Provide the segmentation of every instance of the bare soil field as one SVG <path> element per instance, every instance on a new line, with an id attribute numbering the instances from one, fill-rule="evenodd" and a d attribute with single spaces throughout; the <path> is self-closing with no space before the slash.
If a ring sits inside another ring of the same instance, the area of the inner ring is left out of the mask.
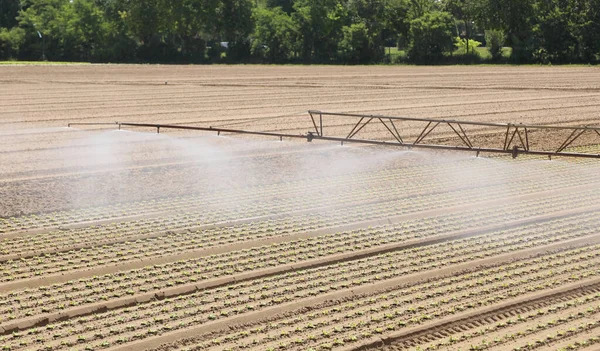
<path id="1" fill-rule="evenodd" d="M 490 67 L 228 66 L 61 65 L 0 67 L 0 344 L 1 350 L 592 350 L 600 348 L 600 160 L 502 156 L 478 157 L 474 154 L 278 139 L 189 131 L 160 131 L 147 128 L 116 129 L 116 125 L 66 127 L 71 122 L 126 122 L 179 124 L 301 134 L 313 129 L 307 110 L 474 121 L 572 126 L 600 126 L 600 69 L 593 67 Z M 600 139 L 591 134 L 572 147 L 600 154 Z M 327 134 L 346 133 L 353 127 L 347 120 L 338 119 L 327 125 Z M 360 132 L 367 138 L 386 138 L 385 131 L 369 126 Z M 472 130 L 481 141 L 503 138 L 503 134 Z M 419 127 L 408 124 L 401 131 L 408 140 L 419 135 Z M 538 135 L 536 147 L 552 147 L 557 140 Z M 451 133 L 435 134 L 438 141 L 454 138 Z"/>

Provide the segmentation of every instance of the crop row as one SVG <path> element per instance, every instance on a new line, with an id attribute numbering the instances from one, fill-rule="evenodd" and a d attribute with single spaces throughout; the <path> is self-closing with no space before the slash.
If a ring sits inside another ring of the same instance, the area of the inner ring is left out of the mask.
<path id="1" fill-rule="evenodd" d="M 369 188 L 378 184 L 387 184 L 388 191 L 397 188 L 405 190 L 422 183 L 445 189 L 452 184 L 460 183 L 467 184 L 469 175 L 463 176 L 459 180 L 444 176 L 445 172 L 459 171 L 474 161 L 468 159 L 445 166 L 442 172 L 437 165 L 403 166 L 401 172 L 395 168 L 382 170 L 356 173 L 349 175 L 315 179 L 284 182 L 266 186 L 256 186 L 244 188 L 238 188 L 213 194 L 198 194 L 190 196 L 128 203 L 102 207 L 38 214 L 20 217 L 0 218 L 0 233 L 7 233 L 17 230 L 63 226 L 70 224 L 144 214 L 153 212 L 184 211 L 191 208 L 214 207 L 221 207 L 225 204 L 253 202 L 267 197 L 298 196 L 303 193 L 314 194 L 316 189 L 323 189 L 333 193 L 332 189 Z M 538 175 L 534 169 L 526 167 L 507 170 L 504 164 L 491 162 L 476 163 L 471 178 L 477 179 L 479 171 L 489 175 L 489 181 L 505 179 L 509 176 L 517 179 Z M 576 172 L 560 172 L 564 166 L 556 161 L 552 167 L 555 174 L 560 174 L 555 180 L 562 179 L 572 184 L 579 184 L 583 175 Z"/>
<path id="2" fill-rule="evenodd" d="M 192 227 L 256 217 L 314 207 L 314 201 L 306 197 L 294 199 L 292 203 L 281 200 L 255 203 L 250 206 L 242 203 L 220 208 L 207 207 L 200 211 L 148 219 L 143 219 L 90 227 L 66 231 L 58 230 L 4 240 L 0 246 L 4 255 L 21 253 L 29 251 L 38 251 L 46 246 L 50 248 L 58 248 L 70 245 L 80 245 L 96 243 L 103 239 L 120 239 L 153 233 L 157 231 L 178 230 Z M 374 187 L 369 190 L 369 200 L 376 199 L 383 201 L 397 198 L 399 192 L 391 191 L 387 187 Z M 348 192 L 335 198 L 336 203 L 341 206 L 351 204 L 356 201 L 367 198 L 367 194 L 361 193 Z M 424 189 L 424 187 L 416 187 L 415 193 Z M 403 197 L 408 194 L 402 193 Z"/>
<path id="3" fill-rule="evenodd" d="M 255 324 L 245 332 L 232 334 L 214 335 L 191 343 L 194 347 L 187 346 L 183 349 L 200 350 L 216 346 L 223 350 L 236 350 L 256 348 L 267 350 L 275 349 L 300 350 L 312 349 L 321 350 L 365 340 L 377 335 L 399 330 L 483 307 L 492 305 L 528 294 L 559 287 L 565 284 L 600 275 L 600 270 L 597 269 L 598 247 L 589 247 L 582 252 L 573 256 L 550 255 L 505 266 L 486 271 L 468 274 L 473 278 L 466 280 L 464 275 L 457 276 L 445 281 L 453 283 L 440 286 L 438 281 L 431 286 L 426 284 L 411 288 L 388 291 L 377 295 L 347 300 L 321 308 L 313 308 L 307 313 Z"/>
<path id="4" fill-rule="evenodd" d="M 346 175 L 341 175 L 316 179 L 304 179 L 273 184 L 233 189 L 229 191 L 219 191 L 218 193 L 198 194 L 182 197 L 126 203 L 100 207 L 31 215 L 19 217 L 0 218 L 0 233 L 42 227 L 48 227 L 136 215 L 152 212 L 181 211 L 193 207 L 212 207 L 228 203 L 244 202 L 261 199 L 267 196 L 280 197 L 286 194 L 290 195 L 290 190 L 315 189 L 327 190 L 351 187 L 370 187 L 382 182 L 397 182 L 403 187 L 401 180 L 406 180 L 415 179 L 424 173 L 436 175 L 436 168 L 429 166 L 419 166 L 403 167 L 402 172 L 395 169 L 353 173 Z M 427 171 L 423 170 L 427 167 Z"/>
<path id="5" fill-rule="evenodd" d="M 119 263 L 164 255 L 170 255 L 248 240 L 269 238 L 275 236 L 295 234 L 301 230 L 313 230 L 330 225 L 349 223 L 353 218 L 359 217 L 364 219 L 385 218 L 391 215 L 403 213 L 403 211 L 387 203 L 362 207 L 358 207 L 335 211 L 338 216 L 332 214 L 327 218 L 311 216 L 292 218 L 290 223 L 284 220 L 272 221 L 257 225 L 252 224 L 226 228 L 218 228 L 173 234 L 134 241 L 98 246 L 7 261 L 0 273 L 0 281 L 6 282 L 43 276 L 80 269 L 87 269 L 103 265 Z M 465 217 L 454 217 L 450 220 L 443 220 L 443 225 L 431 226 L 431 221 L 419 225 L 419 221 L 405 222 L 386 228 L 387 236 L 394 238 L 383 243 L 395 242 L 418 237 L 423 238 L 437 234 L 442 230 L 447 231 L 458 230 L 477 225 L 485 225 L 522 218 L 526 215 L 533 216 L 568 209 L 575 204 L 596 204 L 600 195 L 593 192 L 588 192 L 576 197 L 571 194 L 546 198 L 545 201 L 528 201 L 512 206 L 497 207 L 489 210 L 472 211 L 465 213 Z M 347 246 L 347 240 L 340 240 L 345 236 L 336 236 L 337 248 Z M 407 209 L 418 210 L 428 205 L 424 203 Z M 439 203 L 436 207 L 447 205 L 443 198 L 438 198 Z M 416 233 L 410 229 L 416 224 L 422 232 Z M 297 242 L 280 244 L 286 247 Z M 481 196 L 480 192 L 472 196 Z M 359 249 L 351 246 L 346 248 Z"/>
<path id="6" fill-rule="evenodd" d="M 374 281 L 391 278 L 493 256 L 504 253 L 570 239 L 589 234 L 593 229 L 592 220 L 586 228 L 585 218 L 574 218 L 569 221 L 563 220 L 545 225 L 535 225 L 511 230 L 499 231 L 474 238 L 458 240 L 450 243 L 394 252 L 364 259 L 331 265 L 304 271 L 297 271 L 283 277 L 268 278 L 263 281 L 270 283 L 249 290 L 259 296 L 268 296 L 270 291 L 293 285 L 294 289 L 288 289 L 299 297 L 311 296 L 330 289 L 331 279 L 338 281 L 334 289 L 344 289 Z M 301 245 L 291 254 L 297 256 L 283 262 L 284 256 L 265 252 L 260 255 L 251 255 L 245 257 L 231 258 L 236 264 L 224 264 L 223 260 L 209 258 L 201 262 L 188 262 L 186 270 L 164 269 L 144 270 L 135 274 L 121 273 L 109 276 L 93 278 L 77 282 L 72 282 L 23 291 L 15 291 L 0 296 L 0 319 L 6 321 L 33 316 L 39 314 L 55 312 L 86 304 L 113 300 L 120 297 L 163 289 L 178 285 L 205 281 L 217 277 L 260 269 L 289 262 L 296 262 L 306 258 L 310 255 L 317 257 L 322 256 L 309 245 Z M 572 232 L 565 230 L 573 227 L 574 222 L 579 224 L 579 230 Z"/>
<path id="7" fill-rule="evenodd" d="M 556 349 L 558 351 L 572 351 L 587 348 L 596 344 L 600 343 L 600 334 L 596 331 L 593 336 L 589 336 L 585 335 L 584 337 L 574 341 L 569 342 L 567 345 L 561 346 Z"/>
<path id="8" fill-rule="evenodd" d="M 600 326 L 600 318 L 597 316 L 586 316 L 594 319 L 583 321 L 575 326 L 559 328 L 552 328 L 555 330 L 546 331 L 546 334 L 533 341 L 530 341 L 520 346 L 513 348 L 514 351 L 536 350 L 542 348 L 547 348 L 551 345 L 562 341 L 571 339 L 577 335 L 586 334 L 591 334 L 598 335 Z M 600 337 L 596 336 L 597 337 L 588 337 L 583 342 L 575 341 L 577 342 L 567 341 L 566 350 L 572 349 L 571 350 L 581 347 L 589 347 L 600 342 Z"/>
<path id="9" fill-rule="evenodd" d="M 246 227 L 227 228 L 222 232 L 215 230 L 168 235 L 166 246 L 157 245 L 159 251 L 154 250 L 151 244 L 166 239 L 163 237 L 103 247 L 98 250 L 86 249 L 7 262 L 3 273 L 5 281 L 14 280 L 17 274 L 26 277 L 40 276 L 51 271 L 67 271 L 77 268 L 87 268 L 94 267 L 101 263 L 121 262 L 151 256 L 153 252 L 162 254 L 209 247 L 216 242 L 234 242 L 247 236 L 243 232 Z M 428 219 L 424 221 L 415 220 L 381 228 L 379 232 L 352 231 L 334 235 L 336 243 L 328 249 L 340 252 L 335 248 L 346 247 L 346 251 L 361 249 L 357 240 L 380 240 L 382 244 L 408 239 L 422 238 L 450 231 L 488 225 L 522 218 L 522 214 L 535 215 L 542 214 L 546 211 L 553 211 L 569 208 L 574 200 L 569 194 L 553 198 L 548 198 L 546 203 L 525 202 L 515 206 L 507 206 L 491 209 L 486 212 L 473 210 L 462 214 Z M 275 245 L 271 248 L 283 247 L 287 249 L 301 243 L 327 244 L 327 235 L 314 238 Z M 259 238 L 274 235 L 274 231 L 267 227 L 263 230 L 248 234 Z M 595 202 L 593 192 L 576 198 L 578 202 Z M 308 229 L 314 228 L 318 224 L 308 224 Z M 354 241 L 354 245 L 348 246 L 348 240 Z"/>
<path id="10" fill-rule="evenodd" d="M 185 214 L 168 218 L 142 220 L 112 224 L 103 226 L 97 226 L 68 231 L 53 231 L 23 238 L 5 239 L 0 247 L 4 255 L 11 255 L 22 254 L 33 251 L 38 253 L 50 250 L 67 247 L 71 245 L 102 244 L 103 242 L 150 234 L 157 231 L 180 230 L 191 226 L 203 224 L 202 220 L 235 220 L 240 211 L 245 211 L 245 216 L 250 217 L 268 213 L 271 209 L 271 205 L 258 204 L 250 210 L 246 207 L 245 209 L 233 208 L 228 211 L 223 209 L 212 214 L 202 213 Z M 350 211 L 359 211 L 371 208 L 371 215 L 360 213 L 362 219 L 384 218 L 393 215 L 415 212 L 427 207 L 436 208 L 452 205 L 459 193 L 461 193 L 462 201 L 483 199 L 490 200 L 495 196 L 517 194 L 523 194 L 540 190 L 536 185 L 520 184 L 509 190 L 496 186 L 485 189 L 474 189 L 466 192 L 458 191 L 430 198 L 426 196 L 418 197 L 411 199 L 410 205 L 400 200 L 383 204 L 367 205 L 351 207 Z M 397 194 L 384 188 L 372 194 L 383 199 L 393 197 Z M 347 212 L 340 210 L 332 210 L 328 212 L 333 220 L 340 213 Z M 350 204 L 355 199 L 348 199 Z M 340 203 L 344 200 L 337 198 Z"/>
<path id="11" fill-rule="evenodd" d="M 17 301 L 19 301 L 19 297 L 21 294 L 14 294 L 12 295 L 16 296 Z M 118 280 L 122 280 L 122 278 L 113 278 L 118 281 Z M 69 285 L 71 284 L 66 284 Z"/>
<path id="12" fill-rule="evenodd" d="M 541 308 L 536 308 L 524 313 L 520 313 L 514 318 L 501 318 L 501 322 L 489 323 L 485 326 L 480 328 L 473 328 L 467 332 L 454 333 L 446 339 L 429 343 L 422 343 L 417 347 L 423 351 L 433 351 L 450 347 L 456 349 L 484 350 L 514 342 L 524 339 L 535 340 L 537 334 L 543 334 L 543 345 L 565 335 L 561 333 L 548 337 L 548 330 L 554 328 L 561 328 L 568 325 L 581 324 L 581 320 L 586 320 L 600 314 L 600 293 L 590 292 L 582 296 L 574 297 L 565 301 L 564 300 L 550 304 Z M 401 340 L 396 344 L 403 344 Z"/>
<path id="13" fill-rule="evenodd" d="M 412 287 L 337 303 L 334 307 L 317 308 L 288 320 L 261 324 L 254 328 L 246 328 L 244 332 L 213 338 L 205 343 L 199 343 L 199 348 L 214 346 L 224 350 L 235 345 L 241 349 L 243 345 L 265 349 L 273 347 L 281 348 L 334 347 L 337 340 L 357 341 L 388 330 L 394 330 L 489 305 L 525 294 L 560 286 L 568 282 L 574 282 L 600 274 L 597 268 L 600 258 L 597 245 L 543 256 L 472 273 L 465 274 L 431 283 L 418 284 Z M 246 313 L 252 313 L 266 307 L 302 299 L 303 295 L 297 296 L 288 289 L 294 285 L 279 288 L 277 294 L 260 298 L 258 294 L 240 290 L 240 286 L 214 289 L 176 298 L 150 302 L 118 310 L 73 319 L 15 333 L 4 337 L 4 342 L 16 349 L 30 345 L 40 345 L 53 350 L 84 344 L 96 349 L 134 341 L 176 330 L 198 326 L 208 322 Z M 314 334 L 298 343 L 298 336 L 314 330 Z M 372 283 L 375 276 L 370 279 L 363 280 L 362 284 Z M 326 294 L 331 288 L 321 291 L 317 290 L 319 294 Z M 329 286 L 335 285 L 335 281 L 328 281 Z"/>
<path id="14" fill-rule="evenodd" d="M 279 196 L 271 201 L 261 201 L 253 202 L 252 197 L 238 199 L 226 205 L 208 204 L 202 207 L 202 211 L 193 211 L 184 216 L 176 214 L 158 219 L 154 218 L 130 221 L 103 226 L 98 226 L 69 231 L 57 230 L 7 241 L 3 241 L 1 248 L 3 254 L 15 254 L 33 247 L 37 250 L 41 244 L 54 245 L 58 247 L 68 244 L 78 244 L 95 241 L 106 236 L 102 229 L 106 228 L 111 231 L 121 230 L 117 235 L 121 237 L 138 233 L 145 233 L 165 228 L 174 229 L 180 228 L 185 225 L 215 223 L 244 218 L 318 207 L 334 205 L 338 206 L 349 205 L 358 201 L 380 201 L 384 200 L 422 196 L 426 196 L 431 193 L 438 194 L 431 182 L 420 180 L 416 183 L 412 181 L 403 182 L 397 186 L 390 186 L 385 180 L 372 184 L 353 186 L 353 191 L 347 192 L 342 184 L 338 184 L 339 190 L 334 193 L 329 193 L 321 199 L 315 200 L 315 191 L 305 191 L 290 197 Z M 541 185 L 531 180 L 521 180 L 513 184 L 512 188 L 522 187 L 532 193 L 536 189 L 543 189 Z M 452 184 L 444 182 L 450 189 L 452 185 L 462 185 L 455 179 Z M 301 188 L 296 191 L 288 188 L 287 192 L 301 192 Z M 490 179 L 489 188 L 494 189 L 493 184 Z M 495 184 L 495 188 L 500 188 L 502 184 Z M 560 185 L 551 182 L 552 187 Z M 182 208 L 178 213 L 185 213 Z M 468 183 L 468 179 L 460 180 Z M 444 192 L 449 190 L 445 187 Z M 11 241 L 15 243 L 10 246 Z"/>
<path id="15" fill-rule="evenodd" d="M 438 235 L 455 229 L 447 224 L 460 222 L 474 227 L 500 222 L 506 219 L 504 215 L 491 211 L 487 215 L 474 212 L 402 223 L 396 225 L 357 230 L 284 243 L 208 256 L 201 259 L 181 261 L 117 273 L 113 275 L 97 276 L 53 285 L 50 289 L 54 294 L 47 293 L 48 287 L 10 292 L 3 300 L 2 305 L 7 304 L 7 300 L 15 302 L 26 301 L 38 307 L 43 306 L 48 307 L 48 302 L 41 295 L 63 296 L 73 303 L 80 304 L 82 300 L 95 301 L 105 294 L 113 298 L 123 296 L 128 290 L 136 293 L 163 289 L 172 285 L 188 284 L 216 277 L 230 275 L 295 262 L 300 262 L 341 253 L 356 251 L 375 246 Z M 555 220 L 523 228 L 533 234 L 543 230 L 559 235 L 561 231 L 572 232 L 573 236 L 586 235 L 595 231 L 594 216 L 582 215 Z M 124 284 L 122 276 L 143 279 L 144 287 L 133 285 L 133 279 Z M 28 313 L 25 304 L 16 309 L 22 313 Z M 90 290 L 95 292 L 95 297 L 88 296 Z M 528 210 L 528 203 L 523 203 L 523 209 Z M 96 259 L 91 256 L 83 256 L 87 259 Z"/>

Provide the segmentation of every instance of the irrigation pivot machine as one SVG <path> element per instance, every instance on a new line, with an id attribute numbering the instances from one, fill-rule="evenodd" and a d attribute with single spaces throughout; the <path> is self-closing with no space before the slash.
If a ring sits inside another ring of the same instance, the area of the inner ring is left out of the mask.
<path id="1" fill-rule="evenodd" d="M 136 123 L 124 122 L 102 123 L 68 123 L 69 127 L 79 125 L 113 125 L 121 129 L 125 127 L 144 127 L 155 128 L 158 134 L 163 129 L 172 129 L 193 130 L 235 134 L 248 134 L 282 138 L 300 138 L 308 141 L 321 140 L 345 143 L 358 143 L 413 148 L 420 148 L 474 152 L 478 155 L 482 153 L 498 153 L 511 154 L 514 159 L 520 154 L 539 155 L 551 157 L 556 156 L 594 158 L 600 158 L 600 154 L 586 152 L 580 148 L 575 151 L 565 151 L 583 139 L 590 144 L 600 144 L 600 127 L 582 126 L 533 125 L 504 123 L 495 123 L 455 120 L 340 113 L 308 110 L 311 126 L 311 130 L 304 134 L 296 134 L 211 127 L 203 127 L 172 124 Z"/>

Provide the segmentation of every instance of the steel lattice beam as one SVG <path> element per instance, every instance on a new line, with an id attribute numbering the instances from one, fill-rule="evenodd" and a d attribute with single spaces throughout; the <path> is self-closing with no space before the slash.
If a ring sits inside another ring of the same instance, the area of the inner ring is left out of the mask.
<path id="1" fill-rule="evenodd" d="M 336 113 L 312 110 L 308 112 L 312 116 L 319 115 L 320 119 L 319 132 L 313 138 L 325 140 L 344 142 L 361 142 L 370 144 L 397 145 L 408 147 L 466 151 L 497 153 L 509 153 L 515 157 L 521 154 L 528 154 L 537 155 L 600 158 L 600 155 L 570 152 L 563 152 L 586 132 L 590 132 L 600 136 L 600 127 L 580 126 L 557 126 L 498 123 L 437 119 L 356 114 L 346 113 Z M 359 119 L 356 123 L 352 122 L 353 128 L 345 138 L 338 136 L 323 136 L 323 118 L 328 116 Z M 545 131 L 557 134 L 561 132 L 571 132 L 569 136 L 560 144 L 561 139 L 558 135 L 554 138 L 558 143 L 552 151 L 531 148 L 531 130 L 540 131 Z M 504 144 L 496 145 L 474 145 L 474 135 L 467 132 L 467 126 L 476 126 L 480 130 L 485 129 L 504 136 Z M 395 141 L 374 140 L 357 138 L 357 134 L 371 121 L 384 126 L 386 131 L 393 137 Z M 434 136 L 441 126 L 447 126 L 463 145 L 455 146 L 438 142 L 428 144 L 423 141 L 429 137 Z M 408 135 L 402 136 L 400 126 L 403 122 L 411 122 L 413 126 L 421 124 L 420 131 L 412 142 L 408 140 Z M 384 120 L 392 124 L 392 129 Z"/>
<path id="2" fill-rule="evenodd" d="M 305 134 L 294 134 L 253 131 L 234 129 L 164 124 L 118 122 L 108 123 L 68 123 L 69 127 L 77 125 L 111 125 L 121 127 L 144 127 L 155 128 L 158 134 L 161 129 L 176 129 L 206 131 L 219 133 L 245 134 L 284 138 L 301 138 L 310 141 L 317 140 L 336 141 L 342 144 L 346 142 L 392 146 L 460 151 L 470 151 L 478 153 L 506 153 L 516 157 L 520 154 L 541 155 L 550 157 L 556 156 L 592 158 L 600 158 L 600 154 L 569 152 L 563 151 L 587 132 L 594 133 L 600 145 L 600 127 L 578 126 L 554 126 L 480 122 L 404 117 L 398 117 L 342 113 L 335 113 L 312 110 L 308 111 L 314 131 L 310 131 Z M 571 133 L 565 140 L 556 138 L 557 144 L 553 151 L 536 149 L 531 149 L 531 130 L 553 132 L 566 131 Z M 489 129 L 504 136 L 502 145 L 491 146 L 474 144 L 474 135 L 467 132 L 466 126 L 475 126 Z M 358 119 L 350 124 L 352 128 L 345 136 L 323 135 L 326 128 L 325 117 L 332 116 Z M 427 144 L 424 140 L 438 130 L 442 126 L 447 126 L 461 142 L 461 146 L 448 145 L 440 142 Z M 384 126 L 386 131 L 393 137 L 393 141 L 364 139 L 358 138 L 358 134 L 369 124 L 378 124 Z M 401 122 L 421 123 L 420 132 L 412 142 L 408 141 L 407 135 L 402 136 Z"/>

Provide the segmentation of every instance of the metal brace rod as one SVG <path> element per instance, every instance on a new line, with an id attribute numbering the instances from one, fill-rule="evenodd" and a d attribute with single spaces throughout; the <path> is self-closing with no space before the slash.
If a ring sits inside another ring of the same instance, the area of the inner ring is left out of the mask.
<path id="1" fill-rule="evenodd" d="M 451 123 L 447 123 L 454 132 L 462 141 L 467 147 L 472 148 L 472 144 L 471 146 L 458 132 Z"/>
<path id="2" fill-rule="evenodd" d="M 309 110 L 309 114 L 311 118 L 313 125 L 317 134 L 319 134 L 319 130 L 318 129 L 312 112 L 310 111 Z"/>
<path id="3" fill-rule="evenodd" d="M 348 136 L 346 139 L 351 139 L 353 137 L 368 124 L 374 119 L 374 117 L 369 119 L 368 119 L 362 126 L 355 131 L 349 135 Z"/>
<path id="4" fill-rule="evenodd" d="M 517 127 L 517 133 L 519 137 L 521 144 L 525 150 L 527 147 L 521 134 L 521 133 Z"/>
<path id="5" fill-rule="evenodd" d="M 403 140 L 395 125 L 395 124 L 392 119 L 389 119 L 391 124 L 393 127 L 397 135 L 399 140 L 400 140 L 400 143 L 403 143 Z"/>
<path id="6" fill-rule="evenodd" d="M 431 121 L 430 121 L 421 132 L 413 144 L 414 145 L 416 145 L 419 141 L 423 135 L 432 123 Z"/>
<path id="7" fill-rule="evenodd" d="M 509 149 L 511 144 L 512 144 L 512 142 L 518 131 L 518 127 L 515 127 L 515 129 L 508 143 L 505 148 L 507 150 Z"/>
<path id="8" fill-rule="evenodd" d="M 364 117 L 360 119 L 354 126 L 350 132 L 347 136 L 346 138 L 348 139 L 354 132 L 356 129 L 364 119 Z"/>
<path id="9" fill-rule="evenodd" d="M 386 128 L 395 139 L 401 144 L 402 144 L 402 142 L 394 133 L 388 126 L 381 118 L 378 118 L 379 120 Z"/>
<path id="10" fill-rule="evenodd" d="M 507 128 L 505 135 L 505 138 L 504 145 L 503 149 L 507 150 L 508 148 L 508 139 L 510 131 L 510 123 L 509 125 L 508 123 Z"/>
<path id="11" fill-rule="evenodd" d="M 417 139 L 413 144 L 414 145 L 418 144 L 419 143 L 433 131 L 441 122 L 437 122 L 431 129 L 424 134 L 423 134 L 432 123 L 433 122 L 429 122 L 425 128 Z"/>
<path id="12" fill-rule="evenodd" d="M 460 123 L 458 123 L 458 125 L 460 129 L 467 141 L 470 147 L 473 148 L 473 147 L 472 143 L 468 137 L 468 136 Z"/>
<path id="13" fill-rule="evenodd" d="M 576 134 L 577 130 L 576 129 L 572 131 L 572 132 L 567 138 L 559 147 L 557 151 L 558 152 L 562 151 L 563 148 L 571 138 L 572 137 Z"/>
<path id="14" fill-rule="evenodd" d="M 323 136 L 323 117 L 321 113 L 320 116 L 320 134 L 318 135 Z"/>
<path id="15" fill-rule="evenodd" d="M 568 141 L 569 139 L 563 143 L 557 152 L 561 152 L 562 151 L 570 145 L 583 134 L 586 130 L 584 129 L 574 137 L 569 141 Z M 576 130 L 574 130 L 572 134 L 575 133 Z"/>

